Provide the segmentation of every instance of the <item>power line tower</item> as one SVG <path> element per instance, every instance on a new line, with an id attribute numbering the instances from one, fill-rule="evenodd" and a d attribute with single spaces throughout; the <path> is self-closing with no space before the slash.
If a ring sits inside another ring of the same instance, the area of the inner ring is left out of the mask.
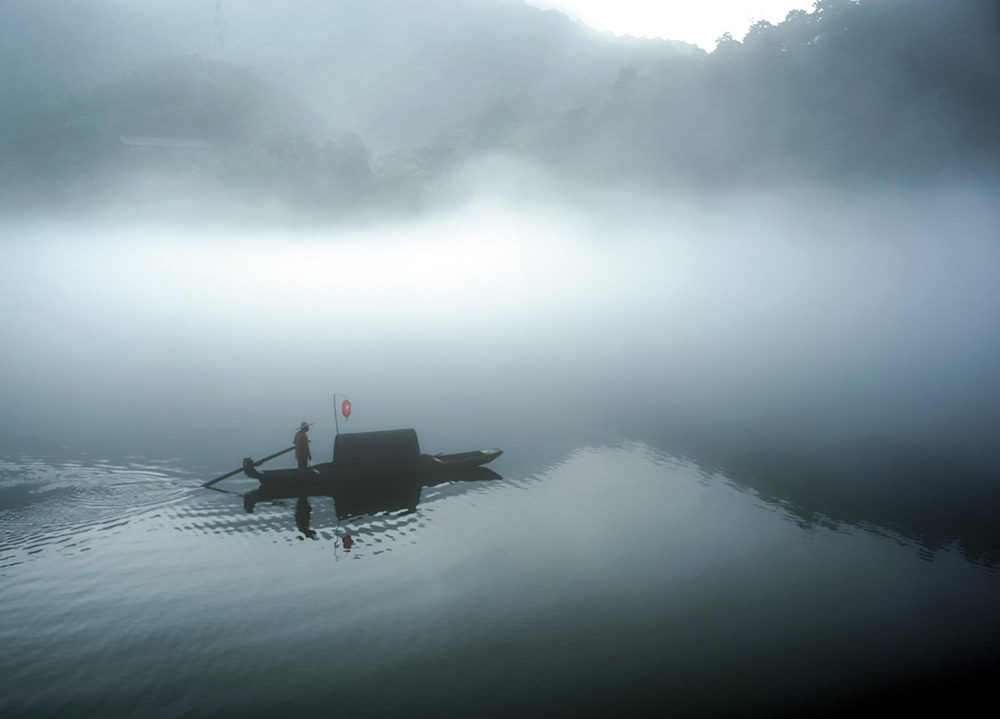
<path id="1" fill-rule="evenodd" d="M 216 54 L 221 55 L 225 47 L 225 34 L 226 26 L 223 14 L 223 5 L 222 0 L 216 0 L 214 28 L 215 32 L 215 42 L 214 42 Z"/>

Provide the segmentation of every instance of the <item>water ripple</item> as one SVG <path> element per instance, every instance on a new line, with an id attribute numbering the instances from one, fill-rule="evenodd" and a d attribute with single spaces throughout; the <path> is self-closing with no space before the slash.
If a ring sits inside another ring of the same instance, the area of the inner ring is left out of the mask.
<path id="1" fill-rule="evenodd" d="M 248 505 L 239 490 L 250 491 L 254 484 L 245 481 L 220 494 L 199 488 L 200 478 L 191 474 L 180 460 L 153 462 L 140 457 L 117 461 L 72 458 L 46 461 L 28 457 L 0 458 L 0 571 L 42 557 L 68 556 L 89 551 L 105 538 L 116 537 L 112 543 L 116 548 L 154 532 L 216 538 L 250 535 L 269 543 L 297 543 L 307 538 L 342 547 L 344 536 L 351 534 L 354 544 L 352 558 L 379 554 L 434 539 L 447 543 L 446 528 L 435 525 L 435 514 L 447 524 L 453 517 L 463 526 L 475 516 L 510 510 L 532 500 L 533 493 L 522 491 L 538 483 L 536 479 L 516 478 L 499 482 L 452 481 L 422 488 L 418 506 L 388 502 L 386 511 L 351 499 L 343 507 L 331 496 L 311 497 L 305 512 L 296 498 L 262 500 Z M 494 492 L 499 485 L 507 488 L 507 492 Z"/>
<path id="2" fill-rule="evenodd" d="M 65 554 L 86 551 L 95 532 L 113 532 L 183 498 L 191 492 L 191 478 L 181 471 L 146 462 L 113 463 L 101 460 L 87 462 L 76 460 L 52 463 L 33 458 L 21 458 L 16 461 L 0 459 L 0 569 L 18 564 L 47 550 Z"/>

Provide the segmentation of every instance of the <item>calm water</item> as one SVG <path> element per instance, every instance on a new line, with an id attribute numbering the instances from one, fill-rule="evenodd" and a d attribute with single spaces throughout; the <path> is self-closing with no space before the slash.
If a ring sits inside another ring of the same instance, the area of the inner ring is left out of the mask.
<path id="1" fill-rule="evenodd" d="M 783 711 L 817 713 L 986 695 L 1000 655 L 1000 535 L 996 530 L 1000 368 L 999 210 L 989 195 L 815 210 L 759 204 L 720 211 L 646 207 L 604 212 L 480 206 L 418 223 L 322 233 L 248 235 L 45 225 L 4 229 L 0 249 L 0 330 L 8 340 L 0 364 L 0 710 L 4 716 L 270 716 L 300 713 L 369 716 L 770 716 Z M 311 421 L 315 461 L 329 459 L 337 391 L 355 403 L 347 432 L 414 426 L 427 453 L 501 447 L 494 478 L 401 489 L 352 506 L 339 496 L 244 503 L 256 483 L 236 476 L 207 491 L 199 483 L 286 446 L 300 421 Z"/>
<path id="2" fill-rule="evenodd" d="M 4 716 L 271 716 L 290 712 L 343 711 L 357 716 L 551 714 L 594 708 L 638 716 L 654 701 L 664 710 L 690 715 L 764 713 L 780 709 L 823 708 L 870 691 L 985 669 L 1000 648 L 1000 574 L 949 549 L 927 557 L 912 543 L 884 531 L 810 526 L 744 488 L 636 442 L 580 447 L 545 466 L 520 463 L 516 446 L 495 463 L 501 479 L 424 487 L 417 508 L 338 519 L 333 497 L 312 497 L 311 539 L 296 526 L 296 500 L 261 503 L 248 515 L 239 495 L 194 488 L 201 476 L 174 463 L 6 460 L 0 467 L 4 530 L 0 556 L 4 618 L 0 635 Z M 222 485 L 234 493 L 256 484 L 236 478 Z"/>

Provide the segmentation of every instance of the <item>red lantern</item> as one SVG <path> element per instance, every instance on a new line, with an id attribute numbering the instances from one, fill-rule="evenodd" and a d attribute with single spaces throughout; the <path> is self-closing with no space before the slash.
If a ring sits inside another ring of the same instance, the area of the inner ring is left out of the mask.
<path id="1" fill-rule="evenodd" d="M 349 400 L 345 399 L 342 403 L 342 413 L 345 418 L 349 418 L 351 414 L 351 404 Z"/>

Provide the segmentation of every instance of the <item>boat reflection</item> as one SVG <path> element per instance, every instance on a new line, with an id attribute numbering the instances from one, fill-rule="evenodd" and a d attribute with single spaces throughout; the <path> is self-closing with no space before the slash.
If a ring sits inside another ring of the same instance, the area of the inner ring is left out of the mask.
<path id="1" fill-rule="evenodd" d="M 336 517 L 340 521 L 385 513 L 398 513 L 407 514 L 415 512 L 420 502 L 423 489 L 440 485 L 501 480 L 502 476 L 486 467 L 473 467 L 458 473 L 453 473 L 443 477 L 428 477 L 424 475 L 404 475 L 385 477 L 369 482 L 341 483 L 313 483 L 293 485 L 286 487 L 262 486 L 243 494 L 244 508 L 247 513 L 253 513 L 257 504 L 264 502 L 276 502 L 287 499 L 297 499 L 294 512 L 295 526 L 307 538 L 316 538 L 316 531 L 311 527 L 312 505 L 309 499 L 329 497 L 333 499 Z"/>

